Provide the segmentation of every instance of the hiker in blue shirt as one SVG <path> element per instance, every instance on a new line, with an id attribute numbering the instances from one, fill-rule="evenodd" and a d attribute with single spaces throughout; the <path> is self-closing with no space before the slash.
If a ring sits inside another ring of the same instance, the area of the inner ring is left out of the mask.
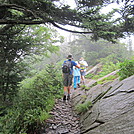
<path id="1" fill-rule="evenodd" d="M 79 89 L 80 85 L 80 80 L 81 74 L 80 73 L 80 69 L 76 67 L 73 67 L 73 71 L 74 81 L 74 90 L 76 90 L 77 86 Z M 77 61 L 75 62 L 79 65 Z"/>
<path id="2" fill-rule="evenodd" d="M 67 59 L 69 60 L 65 61 L 64 62 L 62 68 L 63 75 L 63 79 L 64 91 L 63 101 L 66 101 L 66 99 L 69 100 L 70 98 L 70 89 L 72 84 L 73 74 L 73 66 L 78 67 L 76 68 L 80 68 L 80 66 L 78 66 L 76 62 L 71 60 L 73 59 L 72 55 L 68 55 Z"/>

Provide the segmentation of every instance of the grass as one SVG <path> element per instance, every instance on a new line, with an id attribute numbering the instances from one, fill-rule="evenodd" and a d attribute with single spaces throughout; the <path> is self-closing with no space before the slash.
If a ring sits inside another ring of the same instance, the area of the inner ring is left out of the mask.
<path id="1" fill-rule="evenodd" d="M 120 76 L 116 75 L 118 74 L 114 75 L 112 75 L 101 80 L 96 83 L 99 84 L 103 84 L 107 82 L 112 81 Z"/>
<path id="2" fill-rule="evenodd" d="M 84 113 L 87 111 L 88 111 L 88 109 L 92 107 L 92 102 L 91 101 L 87 101 L 81 104 L 77 104 L 75 107 L 75 110 L 79 113 L 77 114 Z"/>

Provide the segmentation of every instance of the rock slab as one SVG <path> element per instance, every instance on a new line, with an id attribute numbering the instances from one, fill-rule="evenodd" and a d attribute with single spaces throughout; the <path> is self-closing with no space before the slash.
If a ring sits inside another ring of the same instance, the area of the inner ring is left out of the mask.
<path id="1" fill-rule="evenodd" d="M 72 100 L 74 106 L 82 102 L 81 99 L 82 99 L 81 95 L 86 94 L 87 97 L 85 101 L 91 101 L 93 104 L 92 108 L 90 108 L 87 112 L 80 115 L 81 130 L 81 134 L 134 134 L 134 75 L 122 81 L 116 80 L 110 83 L 104 84 L 106 85 L 97 85 L 93 87 L 87 91 L 83 91 L 83 93 L 81 93 L 82 91 L 78 93 L 74 93 Z"/>

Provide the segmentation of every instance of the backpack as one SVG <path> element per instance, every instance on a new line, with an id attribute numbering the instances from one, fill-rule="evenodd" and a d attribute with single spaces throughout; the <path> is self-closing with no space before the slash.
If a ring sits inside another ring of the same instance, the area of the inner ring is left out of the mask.
<path id="1" fill-rule="evenodd" d="M 62 72 L 65 73 L 70 73 L 71 69 L 71 61 L 66 61 L 63 63 Z"/>

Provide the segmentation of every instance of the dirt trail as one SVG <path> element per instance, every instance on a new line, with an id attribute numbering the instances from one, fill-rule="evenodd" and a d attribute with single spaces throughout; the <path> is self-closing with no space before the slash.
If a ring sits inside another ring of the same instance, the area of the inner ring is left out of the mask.
<path id="1" fill-rule="evenodd" d="M 45 126 L 47 126 L 45 130 L 46 132 L 43 134 L 80 134 L 80 130 L 79 119 L 78 115 L 75 114 L 72 108 L 71 103 L 71 99 L 65 103 L 62 99 L 58 99 L 56 103 L 54 108 L 50 113 L 52 116 L 52 118 L 47 120 L 47 125 Z"/>

